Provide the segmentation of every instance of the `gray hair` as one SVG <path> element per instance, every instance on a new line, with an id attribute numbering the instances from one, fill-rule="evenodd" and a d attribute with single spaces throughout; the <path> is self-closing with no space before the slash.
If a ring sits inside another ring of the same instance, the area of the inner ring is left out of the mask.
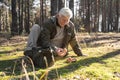
<path id="1" fill-rule="evenodd" d="M 59 15 L 62 15 L 66 17 L 72 18 L 73 14 L 71 10 L 72 9 L 70 9 L 66 7 L 62 8 L 59 12 Z"/>

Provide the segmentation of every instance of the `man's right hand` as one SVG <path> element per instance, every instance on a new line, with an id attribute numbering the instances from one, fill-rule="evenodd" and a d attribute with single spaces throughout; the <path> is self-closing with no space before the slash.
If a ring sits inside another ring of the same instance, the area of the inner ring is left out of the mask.
<path id="1" fill-rule="evenodd" d="M 57 51 L 56 52 L 58 56 L 62 57 L 66 55 L 67 51 L 67 49 L 66 48 L 62 49 L 63 48 L 59 48 L 55 50 Z"/>

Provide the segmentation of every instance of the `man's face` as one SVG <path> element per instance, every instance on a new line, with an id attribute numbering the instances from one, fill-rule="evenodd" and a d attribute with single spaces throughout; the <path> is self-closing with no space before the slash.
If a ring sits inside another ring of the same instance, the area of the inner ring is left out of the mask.
<path id="1" fill-rule="evenodd" d="M 61 27 L 63 27 L 67 24 L 69 23 L 70 19 L 71 18 L 61 15 L 59 15 L 58 18 L 58 22 Z"/>

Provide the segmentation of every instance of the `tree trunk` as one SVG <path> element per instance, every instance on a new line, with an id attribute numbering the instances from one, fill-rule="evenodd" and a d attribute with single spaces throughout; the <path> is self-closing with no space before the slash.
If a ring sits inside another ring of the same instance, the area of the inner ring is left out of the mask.
<path id="1" fill-rule="evenodd" d="M 19 22 L 20 20 L 19 25 L 19 35 L 21 35 L 23 31 L 23 20 L 24 22 L 23 17 L 23 0 L 21 0 L 21 1 L 20 5 L 21 3 L 20 7 L 21 5 L 20 11 L 21 9 L 20 13 L 19 18 L 20 16 L 19 20 L 20 18 Z"/>
<path id="2" fill-rule="evenodd" d="M 1 30 L 1 14 L 2 12 L 0 8 L 0 10 L 0 32 Z"/>
<path id="3" fill-rule="evenodd" d="M 58 0 L 51 0 L 51 16 L 56 15 L 56 14 L 58 11 Z"/>
<path id="4" fill-rule="evenodd" d="M 119 18 L 119 0 L 116 0 L 116 11 L 115 24 L 115 32 L 118 32 Z"/>
<path id="5" fill-rule="evenodd" d="M 62 8 L 64 7 L 64 2 L 63 1 L 65 0 L 58 0 L 59 4 L 58 2 L 58 11 Z"/>
<path id="6" fill-rule="evenodd" d="M 30 19 L 30 9 L 29 11 L 30 4 L 29 6 L 30 0 L 27 0 L 27 32 L 29 35 L 30 31 L 30 21 L 29 23 Z"/>
<path id="7" fill-rule="evenodd" d="M 16 0 L 11 0 L 12 10 L 12 20 L 11 33 L 12 37 L 13 36 L 18 34 L 18 29 L 17 22 L 17 18 L 16 5 Z"/>
<path id="8" fill-rule="evenodd" d="M 100 0 L 97 0 L 97 21 L 96 25 L 97 27 L 97 31 L 99 31 L 99 22 L 100 10 Z"/>
<path id="9" fill-rule="evenodd" d="M 25 3 L 25 19 L 24 23 L 25 21 L 25 25 L 24 28 L 25 26 L 25 31 L 28 35 L 30 33 L 29 26 L 29 0 L 26 0 Z"/>
<path id="10" fill-rule="evenodd" d="M 102 11 L 102 32 L 106 32 L 106 0 L 105 1 L 103 0 Z"/>
<path id="11" fill-rule="evenodd" d="M 8 11 L 6 11 L 6 15 L 5 22 L 5 31 L 8 32 L 9 31 L 8 22 Z"/>
<path id="12" fill-rule="evenodd" d="M 74 22 L 74 0 L 70 0 L 69 4 L 69 8 L 72 10 L 73 14 L 72 22 L 73 20 Z"/>
<path id="13" fill-rule="evenodd" d="M 86 11 L 86 17 L 85 21 L 86 23 L 85 22 L 85 27 L 89 33 L 91 32 L 90 23 L 90 0 L 87 0 L 87 4 Z"/>
<path id="14" fill-rule="evenodd" d="M 20 31 L 21 25 L 20 27 L 21 17 L 20 15 L 21 11 L 21 6 L 20 8 L 21 4 L 21 2 L 22 1 L 18 0 L 18 10 L 19 8 L 18 13 L 18 17 L 19 21 L 18 19 L 19 25 L 19 30 L 18 28 L 19 32 L 19 36 L 20 35 L 23 33 Z"/>
<path id="15" fill-rule="evenodd" d="M 63 0 L 51 0 L 51 16 L 53 16 L 57 14 L 62 7 L 64 7 L 64 3 Z"/>
<path id="16" fill-rule="evenodd" d="M 41 21 L 40 25 L 42 25 L 44 21 L 44 17 L 43 6 L 43 0 L 40 0 L 40 23 Z"/>
<path id="17" fill-rule="evenodd" d="M 108 6 L 109 10 L 108 8 L 108 19 L 107 17 L 108 21 L 107 19 L 108 23 L 107 24 L 108 32 L 111 31 L 112 23 L 112 12 L 111 14 L 112 10 L 112 1 L 110 0 Z"/>

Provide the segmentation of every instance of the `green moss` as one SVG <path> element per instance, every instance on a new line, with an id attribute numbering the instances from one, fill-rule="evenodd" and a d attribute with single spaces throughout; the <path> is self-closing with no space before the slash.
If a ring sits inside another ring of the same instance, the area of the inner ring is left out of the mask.
<path id="1" fill-rule="evenodd" d="M 37 77 L 40 78 L 46 72 L 48 72 L 48 76 L 46 76 L 50 79 L 55 79 L 57 80 L 58 78 L 57 74 L 58 74 L 60 78 L 67 79 L 73 79 L 77 76 L 79 78 L 83 79 L 83 80 L 87 79 L 94 80 L 119 80 L 119 78 L 113 73 L 116 72 L 120 73 L 120 56 L 119 54 L 120 50 L 112 47 L 107 46 L 107 47 L 102 44 L 100 45 L 95 46 L 91 43 L 86 43 L 88 44 L 81 44 L 83 53 L 89 55 L 86 57 L 75 57 L 77 60 L 77 62 L 71 63 L 66 63 L 66 58 L 61 58 L 60 60 L 56 61 L 55 65 L 47 69 L 42 69 L 36 68 L 35 72 Z M 15 72 L 14 75 L 12 74 L 13 72 L 14 67 L 13 67 L 15 64 L 15 60 L 18 59 L 23 56 L 23 51 L 25 46 L 24 42 L 23 44 L 17 44 L 17 43 L 13 45 L 0 46 L 0 79 L 4 80 L 8 80 L 11 78 L 16 80 L 22 76 L 26 75 L 20 72 L 23 71 L 17 67 L 22 66 L 17 64 L 15 68 L 16 68 L 14 72 Z M 71 48 L 70 46 L 69 48 L 70 53 L 69 51 L 69 56 L 76 56 L 73 51 L 71 51 L 70 52 Z M 29 75 L 32 75 L 32 71 L 30 71 L 28 70 Z M 4 75 L 5 73 L 5 77 Z M 89 45 L 91 46 L 88 46 Z"/>

